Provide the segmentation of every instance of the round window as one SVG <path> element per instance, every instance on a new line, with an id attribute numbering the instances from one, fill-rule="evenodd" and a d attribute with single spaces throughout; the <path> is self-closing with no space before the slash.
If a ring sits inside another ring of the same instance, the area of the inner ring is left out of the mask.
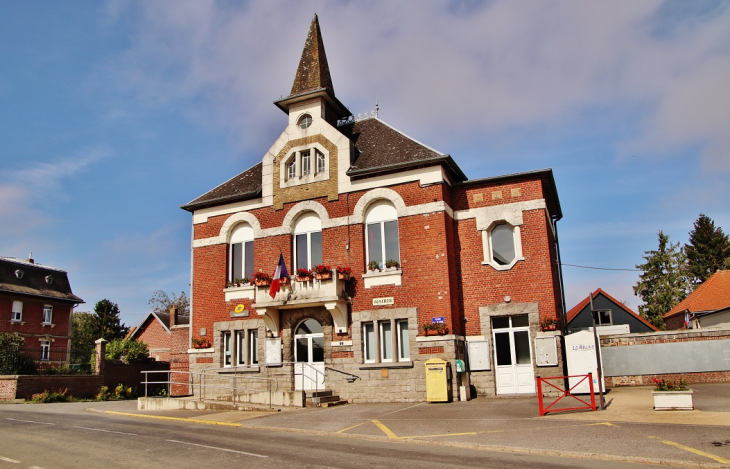
<path id="1" fill-rule="evenodd" d="M 311 126 L 312 122 L 312 118 L 310 114 L 306 114 L 302 116 L 301 116 L 298 121 L 298 126 L 302 129 L 306 129 Z"/>

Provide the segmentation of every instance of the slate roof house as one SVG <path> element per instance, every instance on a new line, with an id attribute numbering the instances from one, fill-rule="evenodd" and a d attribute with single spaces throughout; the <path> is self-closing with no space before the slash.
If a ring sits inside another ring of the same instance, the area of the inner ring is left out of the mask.
<path id="1" fill-rule="evenodd" d="M 136 326 L 131 329 L 126 338 L 132 338 L 147 344 L 149 351 L 150 357 L 158 361 L 170 361 L 172 344 L 171 325 L 187 325 L 189 321 L 189 316 L 177 315 L 176 320 L 171 323 L 172 316 L 178 313 L 173 307 L 170 312 L 151 312 Z"/>
<path id="2" fill-rule="evenodd" d="M 709 278 L 695 289 L 692 293 L 663 316 L 667 330 L 685 329 L 685 319 L 689 319 L 689 328 L 698 328 L 724 325 L 730 327 L 730 270 L 721 270 L 716 272 Z"/>
<path id="3" fill-rule="evenodd" d="M 534 338 L 547 334 L 540 331 L 541 318 L 564 318 L 556 225 L 562 214 L 551 169 L 469 180 L 451 156 L 407 136 L 379 118 L 376 111 L 356 118 L 335 94 L 317 16 L 312 21 L 290 95 L 273 103 L 288 116 L 285 129 L 257 164 L 181 207 L 193 214 L 191 324 L 190 372 L 216 368 L 220 374 L 238 372 L 276 379 L 279 387 L 306 390 L 327 388 L 349 402 L 426 401 L 425 361 L 438 357 L 450 363 L 454 372 L 449 378 L 452 400 L 469 394 L 470 384 L 481 394 L 534 393 L 537 367 Z M 291 277 L 271 296 L 265 279 L 256 286 L 240 280 L 273 274 L 281 255 Z M 320 279 L 294 275 L 299 269 L 310 270 L 319 266 Z M 554 362 L 540 373 L 562 374 L 561 363 Z"/>
<path id="4" fill-rule="evenodd" d="M 596 325 L 598 327 L 622 325 L 629 325 L 629 333 L 648 332 L 653 332 L 658 330 L 655 326 L 600 288 L 593 293 L 593 304 L 594 310 L 598 311 L 598 321 Z M 568 331 L 576 331 L 593 327 L 593 320 L 591 316 L 590 297 L 587 297 L 567 312 Z"/>
<path id="5" fill-rule="evenodd" d="M 38 362 L 43 362 L 49 365 L 55 365 L 69 362 L 71 319 L 73 308 L 85 301 L 73 294 L 66 271 L 38 264 L 32 259 L 23 260 L 7 257 L 0 257 L 0 332 L 12 332 L 25 338 L 24 350 Z"/>

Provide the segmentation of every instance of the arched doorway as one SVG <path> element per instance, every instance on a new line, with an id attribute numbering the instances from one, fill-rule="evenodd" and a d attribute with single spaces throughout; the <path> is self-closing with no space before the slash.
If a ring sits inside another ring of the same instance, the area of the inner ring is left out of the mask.
<path id="1" fill-rule="evenodd" d="M 319 322 L 311 318 L 303 321 L 297 328 L 295 332 L 294 339 L 295 377 L 295 390 L 309 390 L 324 389 L 324 337 L 323 330 Z"/>

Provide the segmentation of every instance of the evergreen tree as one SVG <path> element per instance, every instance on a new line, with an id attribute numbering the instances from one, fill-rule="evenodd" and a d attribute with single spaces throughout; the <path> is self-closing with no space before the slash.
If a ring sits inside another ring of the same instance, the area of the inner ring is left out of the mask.
<path id="1" fill-rule="evenodd" d="M 716 228 L 713 220 L 705 215 L 701 214 L 695 222 L 693 230 L 689 234 L 689 243 L 684 246 L 687 258 L 689 271 L 694 284 L 698 285 L 702 283 L 718 270 L 726 268 L 730 265 L 730 239 L 725 235 L 720 227 Z"/>
<path id="2" fill-rule="evenodd" d="M 635 267 L 643 271 L 634 289 L 634 293 L 642 299 L 644 304 L 639 307 L 640 314 L 649 321 L 660 329 L 664 329 L 663 314 L 667 313 L 677 304 L 686 297 L 690 290 L 690 285 L 686 263 L 686 258 L 683 249 L 679 247 L 679 243 L 672 245 L 669 240 L 669 236 L 660 231 L 658 235 L 659 245 L 658 250 L 646 251 L 643 257 L 646 262 Z"/>
<path id="3" fill-rule="evenodd" d="M 89 312 L 75 312 L 72 316 L 71 341 L 71 363 L 78 364 L 85 364 L 90 362 L 90 359 L 95 347 L 94 341 L 100 337 L 99 334 L 98 322 L 95 315 Z"/>
<path id="4" fill-rule="evenodd" d="M 128 331 L 128 329 L 121 321 L 119 316 L 120 312 L 118 305 L 106 299 L 104 299 L 96 303 L 94 310 L 96 325 L 97 338 L 103 338 L 108 341 L 118 338 L 124 338 Z"/>

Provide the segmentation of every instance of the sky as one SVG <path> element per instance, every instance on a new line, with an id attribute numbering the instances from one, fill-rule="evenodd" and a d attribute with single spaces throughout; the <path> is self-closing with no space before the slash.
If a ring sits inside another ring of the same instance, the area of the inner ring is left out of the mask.
<path id="1" fill-rule="evenodd" d="M 568 309 L 599 287 L 636 310 L 641 301 L 632 294 L 644 252 L 658 247 L 657 232 L 662 229 L 674 243 L 685 243 L 694 222 L 702 212 L 728 233 L 730 224 L 730 3 L 726 1 L 421 1 L 74 1 L 0 2 L 0 255 L 25 259 L 31 251 L 36 262 L 68 271 L 73 291 L 87 302 L 76 309 L 89 312 L 104 297 L 119 305 L 124 323 L 135 326 L 147 313 L 154 290 L 189 293 L 191 214 L 178 208 L 258 162 L 287 124 L 287 117 L 271 102 L 289 94 L 312 16 L 318 14 L 336 95 L 354 114 L 369 112 L 378 102 L 380 119 L 431 147 L 451 155 L 470 180 L 552 167 L 564 216 L 558 226 L 562 263 L 592 268 L 563 267 Z"/>

